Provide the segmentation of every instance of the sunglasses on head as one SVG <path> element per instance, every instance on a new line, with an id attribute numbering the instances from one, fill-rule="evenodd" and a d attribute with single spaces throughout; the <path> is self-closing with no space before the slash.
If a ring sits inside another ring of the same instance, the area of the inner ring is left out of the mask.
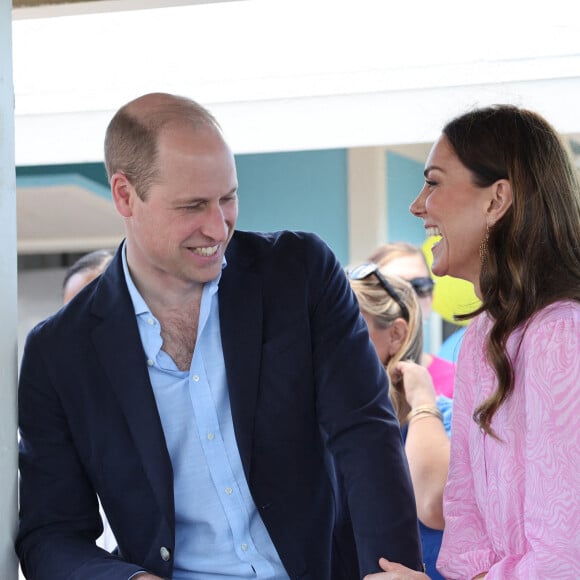
<path id="1" fill-rule="evenodd" d="M 348 275 L 351 280 L 362 280 L 372 275 L 374 275 L 387 293 L 399 306 L 404 320 L 408 322 L 410 318 L 408 309 L 394 288 L 381 273 L 377 265 L 373 263 L 364 263 L 354 268 L 348 272 Z"/>
<path id="2" fill-rule="evenodd" d="M 408 280 L 418 297 L 427 297 L 432 295 L 435 283 L 433 279 L 429 277 L 416 277 Z"/>

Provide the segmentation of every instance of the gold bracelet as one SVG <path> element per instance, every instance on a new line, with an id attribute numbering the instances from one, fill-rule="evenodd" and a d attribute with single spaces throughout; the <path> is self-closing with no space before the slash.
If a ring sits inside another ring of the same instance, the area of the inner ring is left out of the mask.
<path id="1" fill-rule="evenodd" d="M 440 420 L 436 415 L 432 414 L 422 413 L 424 414 L 419 414 L 415 416 L 410 420 L 407 423 L 407 425 L 410 425 L 420 421 L 427 418 L 432 419 L 434 419 L 441 424 L 443 423 Z"/>
<path id="2" fill-rule="evenodd" d="M 443 416 L 440 410 L 436 406 L 432 405 L 421 405 L 411 410 L 407 416 L 407 421 L 409 421 L 413 418 L 421 414 L 427 414 L 436 417 L 442 421 L 443 421 Z"/>

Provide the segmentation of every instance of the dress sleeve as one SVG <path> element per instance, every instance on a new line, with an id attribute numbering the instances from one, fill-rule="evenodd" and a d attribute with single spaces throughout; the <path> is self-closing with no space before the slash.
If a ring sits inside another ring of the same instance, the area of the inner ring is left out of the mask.
<path id="1" fill-rule="evenodd" d="M 501 560 L 491 568 L 486 580 L 503 578 L 524 579 L 557 578 L 563 580 L 572 580 L 578 577 L 580 557 L 580 513 L 578 500 L 580 487 L 580 407 L 578 382 L 580 378 L 580 316 L 576 307 L 574 316 L 554 316 L 545 321 L 539 321 L 526 334 L 521 351 L 525 372 L 525 495 L 523 499 L 524 527 L 527 549 L 525 553 L 512 555 Z"/>
<path id="2" fill-rule="evenodd" d="M 465 335 L 458 360 L 453 406 L 450 467 L 444 495 L 444 509 L 445 527 L 442 544 L 437 563 L 437 568 L 445 578 L 466 580 L 488 570 L 496 559 L 494 552 L 487 536 L 480 512 L 476 503 L 470 452 L 470 428 L 473 423 L 472 415 L 477 381 L 476 374 L 477 358 L 482 356 L 481 321 L 476 319 L 470 325 Z"/>

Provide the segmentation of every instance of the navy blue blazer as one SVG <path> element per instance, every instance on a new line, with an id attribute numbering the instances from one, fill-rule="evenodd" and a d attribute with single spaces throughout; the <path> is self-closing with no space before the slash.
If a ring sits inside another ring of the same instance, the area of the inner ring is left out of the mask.
<path id="1" fill-rule="evenodd" d="M 236 232 L 227 250 L 227 263 L 218 289 L 221 331 L 236 439 L 253 499 L 291 579 L 313 580 L 354 579 L 378 570 L 379 555 L 420 570 L 421 559 L 414 499 L 399 428 L 388 398 L 386 375 L 377 358 L 346 277 L 331 251 L 315 235 L 296 233 L 256 234 Z M 27 578 L 35 580 L 123 580 L 143 568 L 163 578 L 171 578 L 174 543 L 174 514 L 172 468 L 150 382 L 132 304 L 123 276 L 119 250 L 107 271 L 65 307 L 30 331 L 23 356 L 19 385 L 21 502 L 17 551 Z M 118 554 L 110 554 L 94 546 L 102 528 L 95 493 L 100 498 L 118 543 Z"/>

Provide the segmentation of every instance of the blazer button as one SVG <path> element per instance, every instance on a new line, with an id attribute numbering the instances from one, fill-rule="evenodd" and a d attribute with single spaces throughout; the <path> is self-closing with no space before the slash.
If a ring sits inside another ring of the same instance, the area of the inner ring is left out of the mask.
<path id="1" fill-rule="evenodd" d="M 171 553 L 169 549 L 164 546 L 163 545 L 160 549 L 160 555 L 163 561 L 168 562 L 171 558 Z"/>

